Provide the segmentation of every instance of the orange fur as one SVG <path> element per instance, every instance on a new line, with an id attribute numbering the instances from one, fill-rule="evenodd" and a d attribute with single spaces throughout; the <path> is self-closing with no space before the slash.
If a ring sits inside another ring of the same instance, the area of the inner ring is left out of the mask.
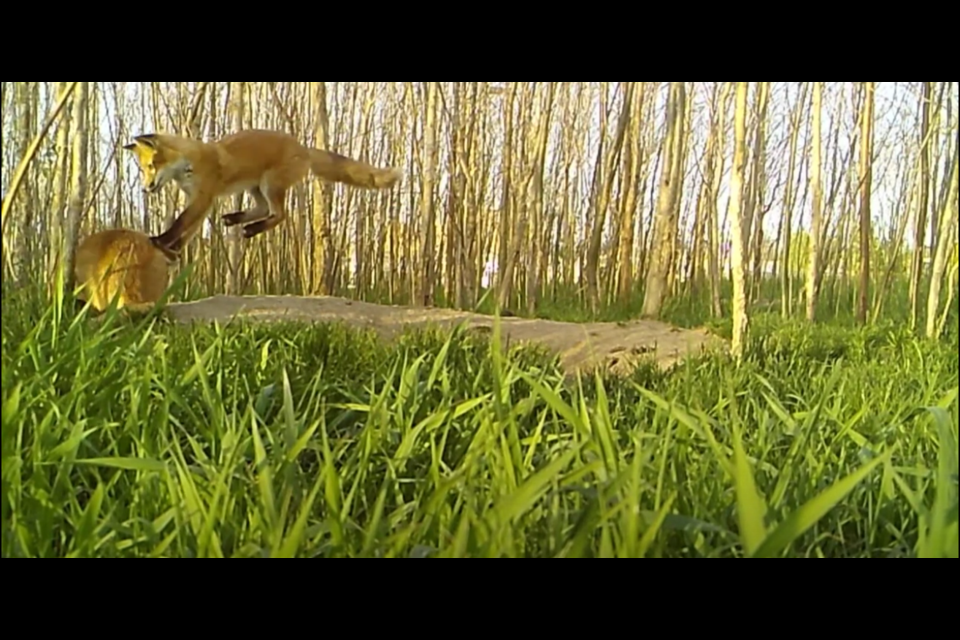
<path id="1" fill-rule="evenodd" d="M 114 296 L 118 296 L 117 306 L 135 312 L 145 312 L 151 309 L 160 298 L 168 286 L 169 265 L 176 259 L 155 246 L 147 234 L 127 229 L 111 229 L 95 233 L 85 238 L 76 249 L 74 272 L 77 283 L 82 287 L 78 295 L 81 300 L 90 302 L 95 309 L 101 312 L 109 306 Z"/>
<path id="2" fill-rule="evenodd" d="M 244 130 L 209 143 L 169 134 L 146 134 L 135 137 L 134 142 L 123 147 L 136 155 L 145 191 L 155 192 L 171 181 L 175 181 L 189 199 L 186 208 L 166 231 L 152 239 L 157 245 L 178 254 L 183 246 L 199 230 L 216 198 L 247 190 L 256 202 L 254 208 L 223 215 L 226 226 L 243 224 L 244 237 L 250 238 L 276 227 L 286 218 L 285 197 L 288 190 L 303 180 L 309 171 L 321 179 L 363 188 L 382 189 L 391 187 L 399 181 L 402 172 L 394 168 L 382 169 L 332 152 L 305 147 L 295 137 L 282 132 L 263 130 Z"/>

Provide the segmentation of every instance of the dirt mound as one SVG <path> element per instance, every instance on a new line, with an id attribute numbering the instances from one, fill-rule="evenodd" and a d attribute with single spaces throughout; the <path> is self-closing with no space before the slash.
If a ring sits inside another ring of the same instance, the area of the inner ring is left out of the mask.
<path id="1" fill-rule="evenodd" d="M 541 343 L 560 356 L 565 372 L 588 371 L 599 365 L 615 373 L 629 373 L 639 359 L 653 358 L 663 369 L 702 349 L 722 345 L 722 341 L 703 329 L 689 330 L 676 328 L 662 322 L 641 320 L 619 323 L 575 323 L 508 317 L 502 319 L 502 334 L 507 345 L 530 341 Z M 206 299 L 168 305 L 168 314 L 177 322 L 214 321 L 226 322 L 235 317 L 253 321 L 272 321 L 343 322 L 356 327 L 376 330 L 384 338 L 392 338 L 408 327 L 433 325 L 447 328 L 463 322 L 479 331 L 490 333 L 494 317 L 449 309 L 387 306 L 333 297 L 267 296 L 254 297 L 216 296 Z"/>

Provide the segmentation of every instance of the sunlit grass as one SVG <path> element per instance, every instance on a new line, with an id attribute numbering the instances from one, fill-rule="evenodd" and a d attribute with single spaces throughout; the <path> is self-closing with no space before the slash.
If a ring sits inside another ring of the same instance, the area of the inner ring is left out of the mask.
<path id="1" fill-rule="evenodd" d="M 939 344 L 916 339 L 898 324 L 859 330 L 757 317 L 747 359 L 739 368 L 717 355 L 689 362 L 668 374 L 643 366 L 629 381 L 586 376 L 570 385 L 554 360 L 530 348 L 501 354 L 496 341 L 461 333 L 409 333 L 392 345 L 338 325 L 178 326 L 152 316 L 134 322 L 112 313 L 97 321 L 72 311 L 72 301 L 49 305 L 31 291 L 5 292 L 2 310 L 2 557 L 899 557 L 957 557 L 958 366 L 956 329 Z"/>

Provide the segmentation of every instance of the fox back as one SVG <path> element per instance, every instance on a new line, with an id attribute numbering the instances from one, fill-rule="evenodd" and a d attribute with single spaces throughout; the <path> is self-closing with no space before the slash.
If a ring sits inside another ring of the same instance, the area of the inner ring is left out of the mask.
<path id="1" fill-rule="evenodd" d="M 127 229 L 111 229 L 92 234 L 85 238 L 79 245 L 76 252 L 74 273 L 77 283 L 81 288 L 77 298 L 89 302 L 100 313 L 109 306 L 114 297 L 118 297 L 117 306 L 133 311 L 147 311 L 158 301 L 168 286 L 170 262 L 166 255 L 151 242 L 149 236 L 143 233 Z"/>

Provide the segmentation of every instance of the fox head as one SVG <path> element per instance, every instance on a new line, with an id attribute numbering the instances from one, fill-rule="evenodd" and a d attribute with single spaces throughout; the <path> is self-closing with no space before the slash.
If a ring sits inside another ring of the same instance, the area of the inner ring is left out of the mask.
<path id="1" fill-rule="evenodd" d="M 150 193 L 156 192 L 166 184 L 183 173 L 185 168 L 183 159 L 179 153 L 167 145 L 163 145 L 156 134 L 144 134 L 134 138 L 134 142 L 123 147 L 126 150 L 133 152 L 136 156 L 141 173 L 144 190 Z"/>

